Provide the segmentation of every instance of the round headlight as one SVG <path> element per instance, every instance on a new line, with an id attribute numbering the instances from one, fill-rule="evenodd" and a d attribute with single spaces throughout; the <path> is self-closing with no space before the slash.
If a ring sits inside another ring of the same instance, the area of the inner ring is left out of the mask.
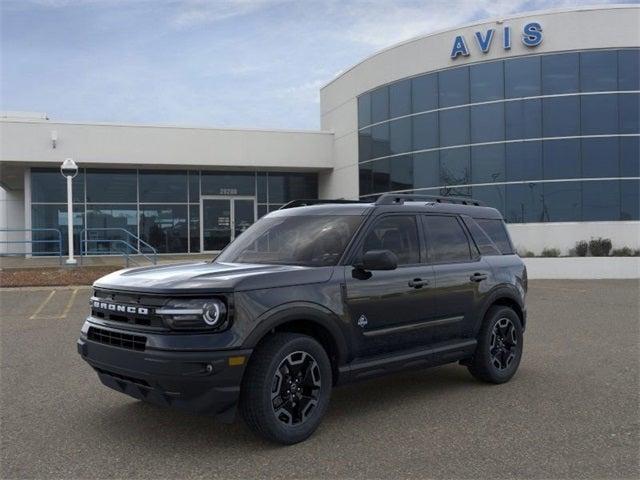
<path id="1" fill-rule="evenodd" d="M 210 326 L 216 326 L 220 320 L 221 316 L 221 311 L 220 307 L 218 303 L 212 303 L 206 303 L 203 307 L 203 319 L 206 324 Z"/>

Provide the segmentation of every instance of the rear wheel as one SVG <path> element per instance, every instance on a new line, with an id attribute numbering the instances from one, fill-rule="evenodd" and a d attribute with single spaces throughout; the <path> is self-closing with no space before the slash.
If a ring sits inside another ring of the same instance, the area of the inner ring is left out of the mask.
<path id="1" fill-rule="evenodd" d="M 475 353 L 468 367 L 471 374 L 476 378 L 483 381 L 497 384 L 506 382 L 511 379 L 516 372 L 522 356 L 523 348 L 523 337 L 521 323 L 519 317 L 511 308 L 502 306 L 493 306 L 486 314 L 478 336 L 478 345 Z"/>
<path id="2" fill-rule="evenodd" d="M 243 381 L 240 404 L 241 412 L 248 426 L 258 434 L 272 441 L 284 444 L 293 444 L 305 440 L 314 432 L 328 408 L 332 382 L 332 373 L 330 361 L 323 347 L 315 340 L 308 336 L 290 333 L 276 333 L 261 343 L 253 354 Z"/>

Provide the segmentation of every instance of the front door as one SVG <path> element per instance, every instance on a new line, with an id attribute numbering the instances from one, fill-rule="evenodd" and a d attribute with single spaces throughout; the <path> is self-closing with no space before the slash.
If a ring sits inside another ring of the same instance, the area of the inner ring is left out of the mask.
<path id="1" fill-rule="evenodd" d="M 254 197 L 236 197 L 202 196 L 201 201 L 201 251 L 206 252 L 216 252 L 221 250 L 255 222 L 256 214 Z"/>

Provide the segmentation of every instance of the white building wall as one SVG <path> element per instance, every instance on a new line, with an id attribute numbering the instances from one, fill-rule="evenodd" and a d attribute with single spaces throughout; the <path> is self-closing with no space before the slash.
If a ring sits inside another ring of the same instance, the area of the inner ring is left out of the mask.
<path id="1" fill-rule="evenodd" d="M 2 232 L 2 230 L 11 229 L 24 229 L 25 213 L 24 191 L 20 190 L 6 190 L 0 186 L 0 242 L 12 240 L 24 240 L 24 232 Z M 14 252 L 19 253 L 25 252 L 25 245 L 13 243 L 0 243 L 0 253 Z"/>

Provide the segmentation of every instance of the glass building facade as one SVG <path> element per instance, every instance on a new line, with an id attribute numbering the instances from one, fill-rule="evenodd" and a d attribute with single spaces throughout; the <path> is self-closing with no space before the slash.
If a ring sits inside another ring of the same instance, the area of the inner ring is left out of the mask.
<path id="1" fill-rule="evenodd" d="M 420 75 L 377 88 L 358 97 L 359 163 L 360 198 L 365 198 L 388 192 L 401 192 L 474 197 L 500 210 L 509 223 L 626 220 L 640 220 L 640 126 L 640 49 L 619 49 L 537 55 L 485 62 Z"/>
<path id="2" fill-rule="evenodd" d="M 84 240 L 82 247 L 84 251 L 95 254 L 108 254 L 121 251 L 126 242 L 145 251 L 144 245 L 138 245 L 133 236 L 138 237 L 161 253 L 196 253 L 219 250 L 258 218 L 291 200 L 318 197 L 318 182 L 316 173 L 276 172 L 245 172 L 194 170 L 92 169 L 81 169 L 73 181 L 74 237 L 76 253 L 80 251 L 80 239 Z M 31 168 L 31 228 L 57 228 L 62 232 L 63 250 L 67 251 L 67 227 L 66 182 L 58 169 Z M 50 254 L 58 248 L 56 243 L 33 243 L 33 254 Z M 33 232 L 33 240 L 57 239 L 55 232 Z"/>

